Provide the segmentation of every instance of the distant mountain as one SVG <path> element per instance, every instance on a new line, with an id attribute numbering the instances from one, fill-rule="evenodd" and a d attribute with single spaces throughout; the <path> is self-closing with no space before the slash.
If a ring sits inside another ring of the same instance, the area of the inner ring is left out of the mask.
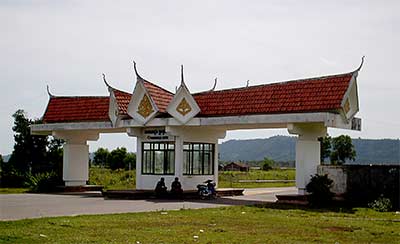
<path id="1" fill-rule="evenodd" d="M 284 136 L 276 136 L 263 139 L 237 140 L 229 140 L 219 145 L 220 160 L 225 161 L 255 161 L 262 160 L 265 156 L 276 161 L 282 161 L 286 162 L 295 161 L 295 145 L 296 137 Z M 400 164 L 400 141 L 392 139 L 381 139 L 377 140 L 373 139 L 353 139 L 353 142 L 357 155 L 356 159 L 354 163 L 360 164 L 383 163 L 387 164 L 389 163 Z"/>

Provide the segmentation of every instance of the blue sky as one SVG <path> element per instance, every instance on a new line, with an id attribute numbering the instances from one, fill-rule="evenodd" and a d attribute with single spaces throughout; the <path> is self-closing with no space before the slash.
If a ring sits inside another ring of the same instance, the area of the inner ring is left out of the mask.
<path id="1" fill-rule="evenodd" d="M 108 95 L 100 74 L 105 73 L 109 82 L 115 87 L 128 91 L 133 91 L 135 77 L 132 67 L 132 59 L 136 61 L 143 77 L 173 91 L 179 83 L 180 64 L 185 64 L 185 80 L 190 90 L 194 92 L 211 89 L 214 78 L 218 77 L 217 89 L 245 86 L 248 79 L 252 85 L 353 71 L 359 65 L 361 56 L 366 55 L 366 61 L 359 75 L 360 116 L 363 120 L 363 131 L 329 130 L 331 135 L 346 133 L 353 137 L 370 138 L 400 138 L 399 87 L 400 35 L 398 28 L 400 24 L 400 1 L 296 1 L 282 0 L 278 1 L 0 1 L 0 82 L 3 95 L 0 107 L 1 114 L 0 129 L 0 154 L 10 154 L 13 146 L 12 115 L 17 109 L 24 109 L 30 117 L 42 117 L 48 100 L 46 84 L 55 95 Z M 123 146 L 134 152 L 135 140 L 123 135 L 102 135 L 99 141 L 90 144 L 93 151 L 100 146 L 112 148 Z M 286 130 L 229 131 L 226 139 L 261 138 L 279 134 L 287 134 Z"/>

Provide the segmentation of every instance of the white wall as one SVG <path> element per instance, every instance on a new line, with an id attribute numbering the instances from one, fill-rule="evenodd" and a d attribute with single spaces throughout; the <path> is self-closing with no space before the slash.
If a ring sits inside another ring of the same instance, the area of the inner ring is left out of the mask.
<path id="1" fill-rule="evenodd" d="M 225 136 L 225 131 L 210 127 L 187 128 L 183 126 L 179 127 L 170 127 L 166 128 L 167 134 L 170 136 L 171 140 L 175 142 L 175 175 L 141 175 L 142 151 L 142 142 L 149 141 L 158 141 L 156 140 L 150 140 L 144 139 L 144 136 L 136 135 L 138 136 L 137 145 L 136 180 L 136 189 L 143 190 L 153 190 L 161 177 L 165 178 L 166 185 L 170 190 L 170 186 L 175 177 L 179 177 L 181 183 L 184 190 L 197 190 L 197 185 L 209 179 L 211 179 L 218 183 L 218 139 Z M 183 142 L 211 143 L 215 144 L 214 159 L 214 175 L 183 175 Z"/>

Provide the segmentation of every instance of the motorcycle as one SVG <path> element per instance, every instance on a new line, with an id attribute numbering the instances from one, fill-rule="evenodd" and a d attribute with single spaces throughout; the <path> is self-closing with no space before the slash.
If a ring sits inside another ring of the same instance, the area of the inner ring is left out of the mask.
<path id="1" fill-rule="evenodd" d="M 217 197 L 215 188 L 216 184 L 212 180 L 208 180 L 203 183 L 204 184 L 198 184 L 197 186 L 199 198 L 203 200 L 206 199 L 216 199 Z"/>

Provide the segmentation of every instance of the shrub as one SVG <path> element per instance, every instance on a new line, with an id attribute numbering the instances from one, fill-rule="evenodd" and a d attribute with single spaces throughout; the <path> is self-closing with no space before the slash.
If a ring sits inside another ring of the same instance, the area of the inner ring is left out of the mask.
<path id="1" fill-rule="evenodd" d="M 376 211 L 381 212 L 387 212 L 391 210 L 392 210 L 392 204 L 390 199 L 388 198 L 383 197 L 383 195 L 382 194 L 379 198 L 372 202 L 368 204 L 368 206 Z"/>
<path id="2" fill-rule="evenodd" d="M 45 173 L 40 173 L 33 175 L 28 176 L 28 185 L 30 189 L 30 191 L 35 192 L 52 192 L 56 190 L 56 186 L 60 184 L 60 180 L 58 176 L 55 172 L 43 172 Z"/>
<path id="3" fill-rule="evenodd" d="M 332 186 L 333 180 L 329 179 L 327 175 L 319 175 L 317 174 L 313 176 L 312 177 L 310 181 L 307 185 L 305 190 L 311 194 L 308 196 L 308 200 L 311 206 L 319 207 L 328 206 L 332 201 L 332 199 L 334 195 L 330 190 L 331 186 Z"/>
<path id="4" fill-rule="evenodd" d="M 1 172 L 0 177 L 0 186 L 3 187 L 23 187 L 24 185 L 25 180 L 25 176 L 15 170 L 5 171 L 5 170 Z"/>

